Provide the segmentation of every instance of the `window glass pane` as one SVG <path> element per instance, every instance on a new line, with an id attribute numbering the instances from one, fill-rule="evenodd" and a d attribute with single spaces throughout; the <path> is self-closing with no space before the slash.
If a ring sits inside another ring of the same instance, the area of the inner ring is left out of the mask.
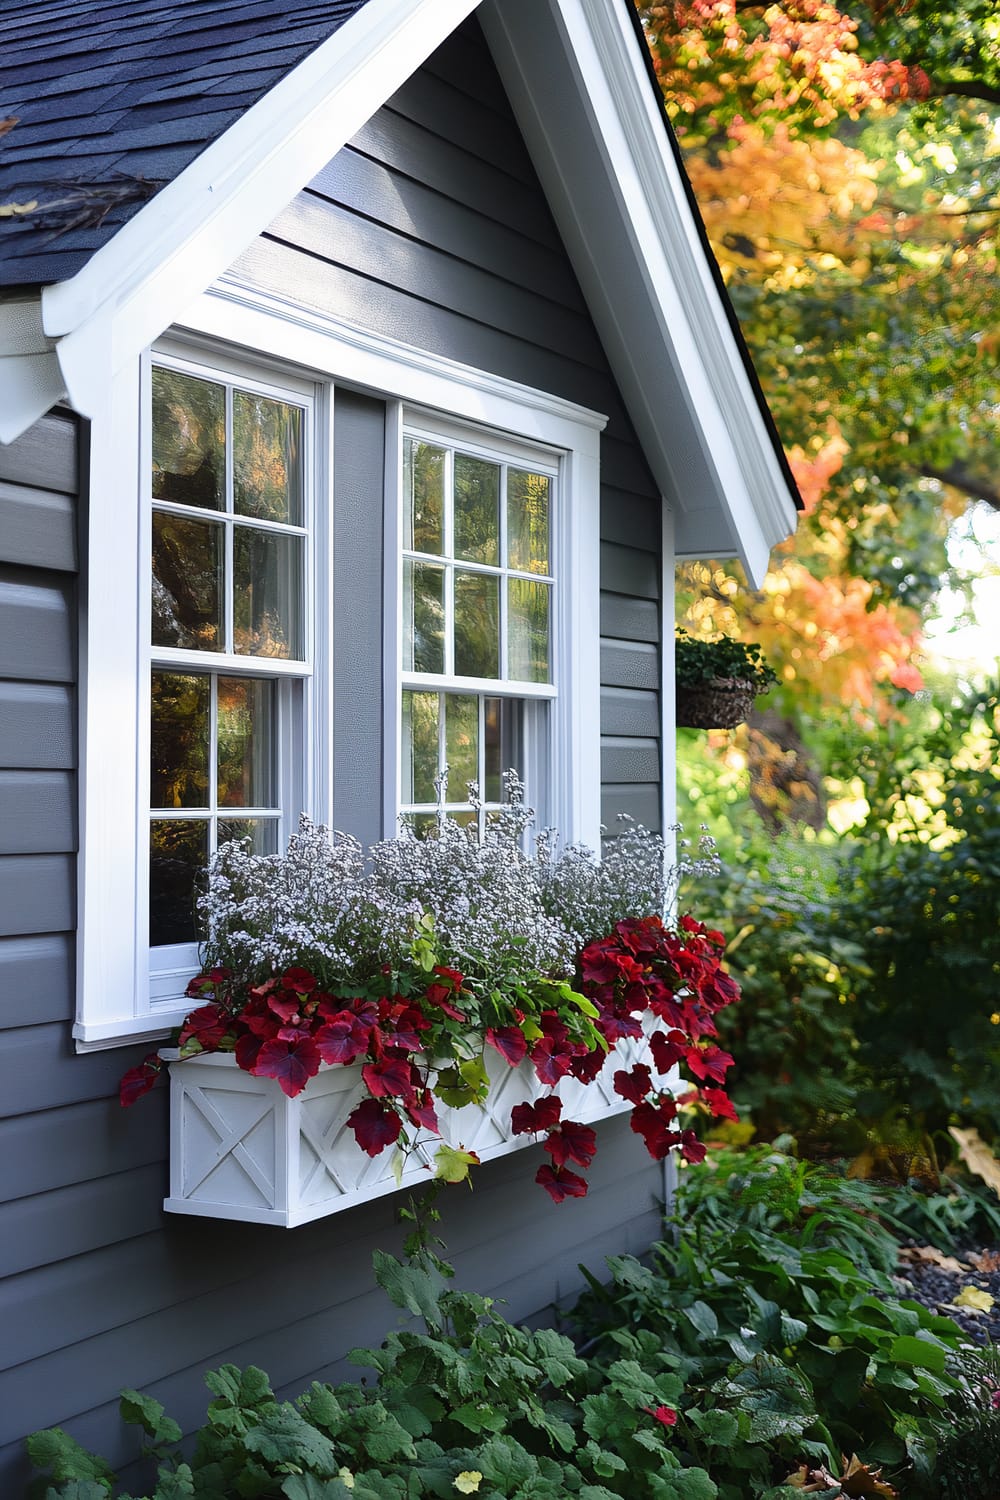
<path id="1" fill-rule="evenodd" d="M 251 839 L 251 851 L 256 854 L 270 854 L 277 853 L 278 839 L 278 818 L 273 818 L 228 818 L 219 822 L 217 840 L 219 845 L 235 840 Z"/>
<path id="2" fill-rule="evenodd" d="M 445 668 L 444 639 L 444 596 L 445 576 L 444 569 L 438 566 L 405 560 L 403 569 L 404 591 L 403 670 L 441 674 Z"/>
<path id="3" fill-rule="evenodd" d="M 249 678 L 219 678 L 217 684 L 217 799 L 219 807 L 269 807 L 274 805 L 272 733 L 273 721 L 273 683 Z"/>
<path id="4" fill-rule="evenodd" d="M 439 555 L 443 554 L 444 544 L 443 535 L 445 450 L 407 437 L 404 442 L 404 546 L 409 550 Z"/>
<path id="5" fill-rule="evenodd" d="M 233 539 L 233 642 L 236 653 L 271 658 L 300 658 L 302 654 L 300 619 L 303 539 L 236 525 Z"/>
<path id="6" fill-rule="evenodd" d="M 496 679 L 499 675 L 499 579 L 495 576 L 455 570 L 454 670 L 457 675 Z"/>
<path id="7" fill-rule="evenodd" d="M 509 578 L 508 583 L 508 675 L 510 679 L 531 682 L 549 682 L 549 600 L 550 586 L 525 579 Z"/>
<path id="8" fill-rule="evenodd" d="M 479 726 L 479 700 L 478 696 L 445 694 L 446 760 L 449 768 L 448 801 L 465 801 L 468 794 L 468 783 L 480 781 L 478 748 Z"/>
<path id="9" fill-rule="evenodd" d="M 499 508 L 500 470 L 499 465 L 456 452 L 454 460 L 454 554 L 456 558 L 493 565 L 499 562 Z"/>
<path id="10" fill-rule="evenodd" d="M 225 509 L 225 387 L 169 369 L 154 367 L 152 372 L 153 448 L 152 492 L 155 499 L 219 510 Z"/>
<path id="11" fill-rule="evenodd" d="M 208 860 L 208 821 L 154 819 L 151 824 L 150 861 L 150 944 L 156 945 L 195 941 L 198 936 L 195 917 L 195 901 L 198 879 Z"/>
<path id="12" fill-rule="evenodd" d="M 152 644 L 203 650 L 221 650 L 223 645 L 223 525 L 161 512 L 153 512 L 152 572 Z"/>
<path id="13" fill-rule="evenodd" d="M 298 407 L 248 392 L 235 391 L 233 397 L 233 460 L 234 508 L 237 514 L 296 525 L 302 524 L 302 411 Z"/>
<path id="14" fill-rule="evenodd" d="M 406 804 L 437 802 L 434 782 L 439 770 L 438 740 L 439 694 L 404 691 L 402 695 L 402 802 Z"/>
<path id="15" fill-rule="evenodd" d="M 153 808 L 209 807 L 210 679 L 207 675 L 153 671 L 151 686 L 151 804 Z"/>
<path id="16" fill-rule="evenodd" d="M 548 477 L 510 468 L 507 477 L 507 518 L 508 566 L 523 571 L 544 574 L 549 574 L 549 499 L 550 481 Z"/>

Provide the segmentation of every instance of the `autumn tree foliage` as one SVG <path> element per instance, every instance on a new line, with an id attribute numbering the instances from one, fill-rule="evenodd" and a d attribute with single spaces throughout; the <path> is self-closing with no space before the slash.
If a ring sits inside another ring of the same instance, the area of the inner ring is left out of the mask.
<path id="1" fill-rule="evenodd" d="M 950 519 L 976 499 L 999 508 L 997 239 L 1000 220 L 1000 14 L 993 0 L 961 0 L 945 9 L 927 0 L 795 0 L 767 5 L 738 0 L 677 0 L 640 8 L 653 59 L 699 204 L 807 508 L 796 538 L 779 550 L 763 590 L 748 598 L 725 568 L 701 566 L 688 578 L 688 624 L 707 633 L 730 628 L 765 644 L 790 690 L 773 701 L 801 725 L 839 711 L 870 729 L 897 711 L 920 683 L 920 619 L 947 569 L 944 540 Z"/>

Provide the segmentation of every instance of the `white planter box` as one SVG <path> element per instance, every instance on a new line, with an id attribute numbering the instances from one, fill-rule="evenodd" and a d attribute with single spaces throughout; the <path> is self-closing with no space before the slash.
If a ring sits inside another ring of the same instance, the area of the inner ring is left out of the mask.
<path id="1" fill-rule="evenodd" d="M 421 1141 L 407 1157 L 400 1181 L 394 1171 L 394 1146 L 372 1159 L 358 1147 L 346 1120 L 364 1096 L 359 1065 L 324 1067 L 296 1099 L 288 1099 L 274 1080 L 254 1077 L 238 1067 L 232 1054 L 216 1053 L 170 1063 L 170 1195 L 163 1203 L 167 1211 L 292 1227 L 429 1180 L 439 1139 L 421 1131 Z M 475 1152 L 483 1162 L 539 1142 L 534 1135 L 510 1135 L 511 1106 L 549 1094 L 527 1062 L 512 1070 L 487 1047 L 487 1063 L 493 1083 L 487 1105 L 438 1109 L 442 1141 Z M 626 1111 L 631 1106 L 612 1091 L 613 1073 L 640 1060 L 650 1062 L 645 1041 L 628 1041 L 612 1052 L 595 1082 L 585 1086 L 568 1076 L 554 1090 L 563 1099 L 563 1118 L 589 1123 Z"/>

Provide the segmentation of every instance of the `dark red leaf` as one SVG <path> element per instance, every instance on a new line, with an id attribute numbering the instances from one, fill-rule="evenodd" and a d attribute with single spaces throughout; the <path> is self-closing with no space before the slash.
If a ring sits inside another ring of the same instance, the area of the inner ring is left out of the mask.
<path id="1" fill-rule="evenodd" d="M 551 1131 L 543 1143 L 543 1149 L 551 1155 L 556 1166 L 563 1167 L 567 1161 L 572 1161 L 585 1168 L 590 1166 L 597 1149 L 597 1141 L 596 1132 L 590 1127 L 573 1121 L 563 1121 L 560 1126 Z"/>
<path id="2" fill-rule="evenodd" d="M 573 1053 L 565 1048 L 566 1044 L 544 1036 L 533 1045 L 531 1052 L 531 1061 L 540 1082 L 550 1086 L 556 1083 L 570 1071 Z"/>
<path id="3" fill-rule="evenodd" d="M 656 1160 L 662 1160 L 673 1147 L 681 1143 L 681 1135 L 669 1127 L 677 1110 L 672 1101 L 662 1100 L 658 1105 L 642 1103 L 633 1110 L 630 1120 L 630 1126 L 633 1131 L 643 1136 L 649 1154 Z"/>
<path id="4" fill-rule="evenodd" d="M 555 1094 L 540 1099 L 533 1103 L 523 1103 L 513 1106 L 511 1113 L 512 1134 L 539 1133 L 549 1129 L 557 1124 L 561 1116 L 562 1102 Z"/>
<path id="5" fill-rule="evenodd" d="M 527 1053 L 527 1042 L 521 1029 L 514 1025 L 501 1028 L 488 1028 L 485 1034 L 485 1040 L 499 1052 L 512 1067 L 518 1066 Z"/>
<path id="6" fill-rule="evenodd" d="M 362 1078 L 370 1094 L 376 1098 L 388 1096 L 398 1096 L 411 1097 L 413 1093 L 413 1084 L 410 1064 L 406 1060 L 395 1059 L 366 1064 L 362 1069 Z"/>
<path id="7" fill-rule="evenodd" d="M 738 1121 L 739 1117 L 736 1108 L 724 1090 L 705 1087 L 700 1092 L 700 1096 L 707 1105 L 715 1117 Z"/>
<path id="8" fill-rule="evenodd" d="M 589 1188 L 586 1181 L 577 1174 L 562 1168 L 556 1168 L 544 1163 L 536 1172 L 535 1181 L 548 1192 L 554 1203 L 558 1204 L 568 1197 L 585 1197 Z"/>
<path id="9" fill-rule="evenodd" d="M 734 1059 L 715 1044 L 704 1048 L 692 1047 L 687 1054 L 687 1065 L 693 1074 L 700 1079 L 710 1078 L 719 1083 L 723 1083 L 727 1070 L 733 1065 Z"/>
<path id="10" fill-rule="evenodd" d="M 374 1157 L 398 1139 L 402 1128 L 402 1122 L 394 1110 L 372 1097 L 360 1102 L 348 1117 L 347 1123 L 354 1133 L 358 1144 L 369 1156 Z"/>
<path id="11" fill-rule="evenodd" d="M 317 989 L 318 983 L 315 977 L 308 971 L 300 967 L 292 967 L 282 974 L 280 980 L 281 985 L 284 989 L 293 991 L 300 995 L 308 994 Z"/>
<path id="12" fill-rule="evenodd" d="M 238 1065 L 242 1070 L 253 1073 L 255 1065 L 261 1049 L 264 1043 L 262 1038 L 251 1032 L 245 1032 L 237 1040 L 235 1048 L 235 1057 Z"/>
<path id="13" fill-rule="evenodd" d="M 229 1019 L 226 1013 L 217 1005 L 213 1003 L 194 1010 L 186 1017 L 179 1034 L 179 1045 L 183 1046 L 188 1040 L 197 1040 L 204 1051 L 217 1050 L 219 1043 L 225 1035 L 228 1028 Z"/>
<path id="14" fill-rule="evenodd" d="M 120 1103 L 122 1107 L 129 1107 L 153 1087 L 164 1065 L 158 1054 L 154 1052 L 147 1055 L 143 1062 L 125 1073 L 120 1080 L 119 1091 Z"/>
<path id="15" fill-rule="evenodd" d="M 367 1050 L 369 1030 L 359 1026 L 355 1017 L 343 1011 L 338 1018 L 320 1027 L 314 1034 L 313 1039 L 324 1062 L 330 1064 L 349 1064 Z"/>
<path id="16" fill-rule="evenodd" d="M 431 1131 L 434 1135 L 441 1134 L 435 1110 L 433 1096 L 430 1089 L 426 1088 L 420 1093 L 415 1093 L 412 1099 L 404 1101 L 404 1107 L 407 1114 L 414 1124 Z"/>
<path id="17" fill-rule="evenodd" d="M 572 1076 L 582 1083 L 588 1084 L 593 1082 L 604 1066 L 608 1054 L 604 1049 L 598 1047 L 591 1051 L 575 1057 L 571 1060 L 570 1071 Z"/>
<path id="18" fill-rule="evenodd" d="M 274 1039 L 264 1042 L 252 1070 L 253 1075 L 275 1078 L 284 1093 L 291 1098 L 295 1097 L 303 1090 L 310 1078 L 318 1072 L 321 1062 L 320 1053 L 311 1037 L 303 1036 L 297 1042 Z"/>
<path id="19" fill-rule="evenodd" d="M 628 1072 L 622 1070 L 615 1073 L 613 1081 L 614 1091 L 621 1097 L 637 1105 L 642 1103 L 650 1092 L 652 1084 L 651 1070 L 646 1064 L 638 1063 Z"/>

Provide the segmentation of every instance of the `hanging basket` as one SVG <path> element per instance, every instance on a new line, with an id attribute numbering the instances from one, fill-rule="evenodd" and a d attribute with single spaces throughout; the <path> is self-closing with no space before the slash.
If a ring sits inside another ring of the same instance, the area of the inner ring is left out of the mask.
<path id="1" fill-rule="evenodd" d="M 676 722 L 678 727 L 731 729 L 746 721 L 751 711 L 756 695 L 755 685 L 749 680 L 737 678 L 719 678 L 700 684 L 676 684 Z"/>

